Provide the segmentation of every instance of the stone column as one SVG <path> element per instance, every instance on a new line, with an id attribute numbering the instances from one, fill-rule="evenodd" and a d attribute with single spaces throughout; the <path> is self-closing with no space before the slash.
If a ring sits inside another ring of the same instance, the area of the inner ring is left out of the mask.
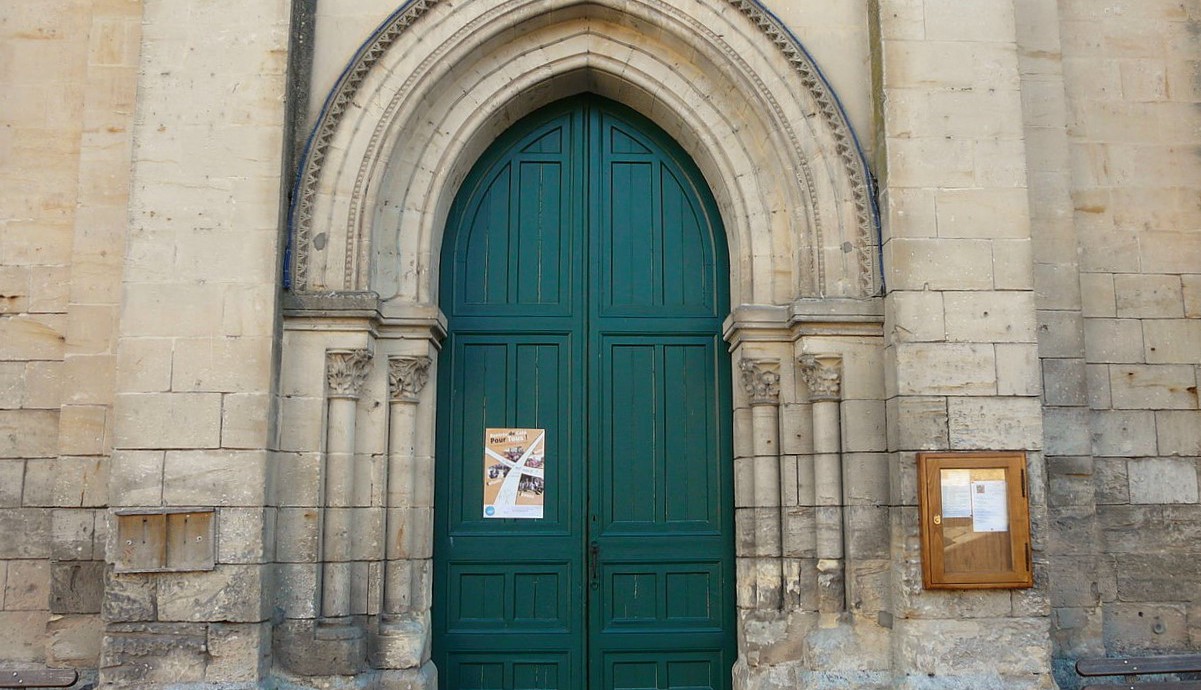
<path id="1" fill-rule="evenodd" d="M 327 416 L 323 526 L 321 543 L 322 573 L 320 618 L 317 635 L 329 639 L 343 639 L 361 636 L 361 631 L 354 626 L 351 616 L 352 536 L 354 510 L 352 506 L 355 481 L 355 439 L 357 404 L 373 356 L 367 349 L 328 350 L 326 360 L 328 412 Z"/>
<path id="2" fill-rule="evenodd" d="M 779 423 L 780 374 L 778 361 L 742 359 L 740 365 L 743 383 L 751 406 L 752 425 L 754 520 L 754 576 L 756 609 L 779 609 L 782 604 L 781 594 L 783 581 L 781 546 Z"/>
<path id="3" fill-rule="evenodd" d="M 811 403 L 814 446 L 814 478 L 819 611 L 823 613 L 838 613 L 846 610 L 844 530 L 843 510 L 846 503 L 843 492 L 841 433 L 840 424 L 841 358 L 831 355 L 804 355 L 799 358 L 800 372 L 808 388 Z"/>
<path id="4" fill-rule="evenodd" d="M 424 356 L 389 356 L 389 389 L 390 395 L 386 509 L 386 535 L 383 604 L 375 666 L 392 669 L 415 668 L 420 665 L 425 632 L 421 617 L 414 610 L 413 552 L 412 543 L 416 535 L 429 535 L 428 526 L 411 524 L 418 520 L 428 521 L 429 512 L 416 513 L 412 510 L 416 488 L 419 479 L 416 457 L 417 419 L 420 394 L 428 381 L 431 359 Z"/>

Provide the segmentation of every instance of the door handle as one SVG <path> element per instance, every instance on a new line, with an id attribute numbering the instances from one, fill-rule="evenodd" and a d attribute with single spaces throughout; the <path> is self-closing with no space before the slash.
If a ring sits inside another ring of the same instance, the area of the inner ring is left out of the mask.
<path id="1" fill-rule="evenodd" d="M 599 543 L 595 540 L 590 542 L 589 551 L 589 578 L 590 588 L 594 590 L 598 588 L 599 584 L 598 579 L 598 568 L 600 548 Z"/>

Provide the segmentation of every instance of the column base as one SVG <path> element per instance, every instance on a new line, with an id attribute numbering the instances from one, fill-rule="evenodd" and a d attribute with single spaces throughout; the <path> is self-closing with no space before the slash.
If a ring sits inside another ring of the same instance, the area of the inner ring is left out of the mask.
<path id="1" fill-rule="evenodd" d="M 428 660 L 429 629 L 424 618 L 410 615 L 392 616 L 385 615 L 380 621 L 374 645 L 373 666 L 382 669 L 417 669 Z"/>

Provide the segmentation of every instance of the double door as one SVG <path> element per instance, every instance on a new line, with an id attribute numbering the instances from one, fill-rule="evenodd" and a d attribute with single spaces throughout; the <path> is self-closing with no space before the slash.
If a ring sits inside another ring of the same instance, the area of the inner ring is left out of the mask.
<path id="1" fill-rule="evenodd" d="M 600 98 L 579 97 L 544 108 L 516 125 L 490 148 L 467 178 L 452 211 L 442 257 L 441 298 L 450 329 L 440 362 L 433 599 L 434 656 L 442 689 L 728 688 L 734 652 L 732 514 L 729 366 L 719 327 L 727 305 L 725 242 L 712 199 L 695 167 L 679 147 L 647 120 Z M 489 442 L 518 439 L 510 454 Z"/>

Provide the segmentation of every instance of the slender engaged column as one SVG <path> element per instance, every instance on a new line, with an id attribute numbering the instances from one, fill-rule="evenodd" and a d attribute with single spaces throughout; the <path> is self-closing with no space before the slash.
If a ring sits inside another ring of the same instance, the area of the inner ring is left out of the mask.
<path id="1" fill-rule="evenodd" d="M 387 479 L 387 530 L 383 612 L 386 619 L 410 612 L 412 581 L 401 561 L 412 556 L 407 543 L 414 531 L 408 528 L 417 476 L 415 444 L 416 438 L 416 419 L 419 396 L 428 381 L 430 357 L 389 357 L 390 404 Z"/>
<path id="2" fill-rule="evenodd" d="M 422 618 L 414 608 L 414 571 L 421 567 L 415 557 L 415 542 L 428 536 L 430 532 L 427 525 L 417 523 L 428 519 L 427 515 L 414 510 L 418 473 L 416 449 L 419 396 L 428 381 L 431 359 L 424 356 L 389 356 L 389 389 L 390 393 L 386 507 L 386 535 L 382 609 L 375 663 L 377 668 L 396 669 L 415 668 L 421 664 L 426 629 Z"/>
<path id="3" fill-rule="evenodd" d="M 844 511 L 840 421 L 840 397 L 841 359 L 835 356 L 804 355 L 799 358 L 800 370 L 808 388 L 811 402 L 814 443 L 814 477 L 819 611 L 823 613 L 836 613 L 846 610 L 845 582 Z"/>
<path id="4" fill-rule="evenodd" d="M 752 410 L 753 475 L 754 479 L 755 575 L 756 608 L 777 610 L 782 604 L 783 566 L 781 556 L 780 476 L 779 437 L 779 365 L 777 361 L 742 359 L 740 364 L 743 382 Z"/>
<path id="5" fill-rule="evenodd" d="M 351 541 L 352 537 L 355 439 L 357 404 L 373 356 L 368 350 L 327 350 L 328 413 L 327 418 L 325 470 L 325 493 L 322 538 L 321 628 L 334 635 L 345 634 L 332 631 L 353 629 L 351 614 Z"/>

